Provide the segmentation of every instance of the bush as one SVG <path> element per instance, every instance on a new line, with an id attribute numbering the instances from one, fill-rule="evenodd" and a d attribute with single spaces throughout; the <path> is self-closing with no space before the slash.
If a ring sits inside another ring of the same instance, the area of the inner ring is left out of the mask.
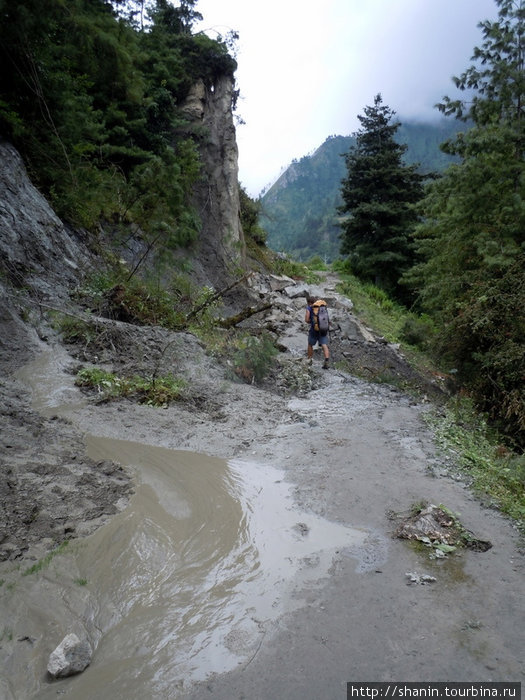
<path id="1" fill-rule="evenodd" d="M 272 367 L 274 358 L 278 351 L 275 347 L 271 339 L 268 335 L 263 335 L 259 337 L 253 336 L 248 336 L 240 340 L 240 346 L 233 358 L 234 370 L 236 374 L 248 383 L 260 383 L 268 373 Z"/>
<path id="2" fill-rule="evenodd" d="M 373 301 L 381 308 L 386 311 L 394 310 L 394 303 L 387 293 L 382 289 L 372 284 L 369 283 L 364 285 L 364 290 L 368 297 Z"/>
<path id="3" fill-rule="evenodd" d="M 425 315 L 420 316 L 410 315 L 403 322 L 400 332 L 400 336 L 401 340 L 421 350 L 426 350 L 435 332 L 435 327 L 431 318 Z"/>
<path id="4" fill-rule="evenodd" d="M 124 397 L 136 397 L 140 403 L 155 406 L 167 406 L 170 402 L 180 399 L 185 386 L 184 380 L 170 375 L 146 378 L 135 375 L 131 377 L 122 377 L 97 367 L 81 369 L 77 374 L 76 382 L 77 386 L 94 389 L 100 394 L 101 399 L 108 400 Z"/>
<path id="5" fill-rule="evenodd" d="M 328 269 L 327 265 L 324 261 L 319 255 L 315 255 L 307 261 L 306 265 L 310 270 L 324 271 Z"/>

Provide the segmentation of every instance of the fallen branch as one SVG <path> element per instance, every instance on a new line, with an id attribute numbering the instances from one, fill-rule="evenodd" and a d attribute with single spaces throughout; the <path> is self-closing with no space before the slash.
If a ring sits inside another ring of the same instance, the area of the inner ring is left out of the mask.
<path id="1" fill-rule="evenodd" d="M 230 328 L 235 326 L 244 320 L 258 313 L 268 309 L 272 307 L 272 303 L 267 303 L 256 307 L 247 307 L 237 314 L 231 317 L 224 319 L 218 320 L 218 325 L 224 328 Z"/>
<path id="2" fill-rule="evenodd" d="M 200 305 L 192 310 L 186 317 L 186 321 L 187 321 L 194 317 L 204 309 L 209 306 L 228 292 L 236 286 L 247 280 L 253 273 L 249 272 L 239 279 L 235 281 L 227 287 L 217 292 L 207 299 Z"/>

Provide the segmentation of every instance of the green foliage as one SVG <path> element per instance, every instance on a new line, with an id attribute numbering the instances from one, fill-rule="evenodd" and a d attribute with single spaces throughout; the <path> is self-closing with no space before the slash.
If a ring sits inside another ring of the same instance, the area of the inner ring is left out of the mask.
<path id="1" fill-rule="evenodd" d="M 465 475 L 469 477 L 475 490 L 486 496 L 505 513 L 516 520 L 521 531 L 525 534 L 525 457 L 514 454 L 504 447 L 497 441 L 497 436 L 482 416 L 474 410 L 472 403 L 466 399 L 458 399 L 451 403 L 441 415 L 430 414 L 426 417 L 432 424 L 438 444 L 448 451 L 452 452 L 459 467 Z"/>
<path id="2" fill-rule="evenodd" d="M 320 278 L 316 273 L 314 269 L 307 265 L 285 257 L 280 256 L 275 258 L 272 264 L 273 272 L 278 275 L 288 276 L 289 277 L 296 280 L 303 280 L 309 284 L 315 284 L 319 282 Z"/>
<path id="3" fill-rule="evenodd" d="M 338 287 L 338 291 L 351 299 L 354 305 L 354 310 L 364 322 L 380 333 L 390 342 L 397 343 L 402 342 L 401 330 L 408 319 L 413 316 L 405 307 L 394 300 L 384 290 L 369 283 L 365 283 L 357 277 L 345 271 L 347 268 L 348 262 L 340 262 L 337 266 L 342 280 Z"/>
<path id="4" fill-rule="evenodd" d="M 399 286 L 399 278 L 414 262 L 413 244 L 409 235 L 418 217 L 413 205 L 422 197 L 422 177 L 417 171 L 417 165 L 404 165 L 402 157 L 407 148 L 395 142 L 394 136 L 400 124 L 391 122 L 395 112 L 382 104 L 381 95 L 376 95 L 373 106 L 365 107 L 363 116 L 358 116 L 363 128 L 356 134 L 356 143 L 346 156 L 347 177 L 343 181 L 341 190 L 343 202 L 338 211 L 346 217 L 341 222 L 341 252 L 348 255 L 355 274 L 364 279 L 371 281 L 400 298 L 406 296 L 405 290 Z"/>
<path id="5" fill-rule="evenodd" d="M 436 332 L 435 324 L 430 316 L 423 314 L 419 316 L 415 314 L 410 313 L 403 322 L 400 329 L 400 337 L 402 341 L 419 349 L 425 351 L 429 349 L 431 341 Z"/>
<path id="6" fill-rule="evenodd" d="M 77 290 L 76 295 L 79 301 L 100 315 L 125 321 L 146 325 L 157 325 L 174 330 L 186 329 L 190 320 L 193 325 L 208 325 L 213 322 L 213 313 L 217 305 L 212 299 L 215 290 L 208 287 L 197 287 L 188 275 L 177 274 L 162 283 L 157 279 L 130 278 L 126 268 L 118 268 L 114 271 L 110 270 L 99 272 L 86 279 L 82 287 Z M 89 342 L 97 330 L 90 329 L 88 324 L 66 319 L 62 322 L 61 329 L 66 339 L 72 342 L 82 341 Z"/>
<path id="7" fill-rule="evenodd" d="M 307 267 L 311 270 L 318 271 L 324 271 L 328 270 L 328 265 L 319 255 L 315 255 L 306 262 Z"/>
<path id="8" fill-rule="evenodd" d="M 55 312 L 52 316 L 52 326 L 61 333 L 65 342 L 70 343 L 79 343 L 87 345 L 96 335 L 96 330 L 91 323 L 75 317 Z"/>
<path id="9" fill-rule="evenodd" d="M 141 236 L 151 250 L 184 246 L 195 239 L 200 224 L 190 205 L 193 185 L 200 174 L 200 161 L 194 140 L 179 107 L 191 86 L 200 78 L 211 88 L 220 75 L 233 75 L 236 65 L 224 43 L 191 33 L 192 22 L 199 16 L 190 0 L 186 0 L 175 7 L 165 0 L 155 0 L 149 24 L 138 26 L 129 7 L 121 8 L 119 17 L 108 0 L 86 1 L 25 0 L 17 3 L 0 0 L 0 59 L 4 69 L 0 75 L 0 131 L 20 150 L 36 183 L 51 200 L 58 214 L 74 223 L 94 230 L 101 219 L 133 226 L 134 236 Z"/>
<path id="10" fill-rule="evenodd" d="M 256 245 L 262 246 L 266 244 L 267 233 L 259 224 L 259 220 L 261 209 L 261 203 L 250 198 L 243 187 L 239 187 L 240 207 L 240 215 L 241 223 L 245 237 L 253 240 Z"/>
<path id="11" fill-rule="evenodd" d="M 148 377 L 143 377 L 136 375 L 129 377 L 122 377 L 97 367 L 79 369 L 75 382 L 78 386 L 98 391 L 101 399 L 105 401 L 124 397 L 137 399 L 141 403 L 153 406 L 162 407 L 180 399 L 186 387 L 185 381 L 172 375 Z"/>
<path id="12" fill-rule="evenodd" d="M 51 551 L 40 560 L 30 567 L 29 567 L 22 572 L 22 575 L 25 576 L 31 575 L 39 572 L 44 569 L 48 567 L 51 562 L 54 558 L 56 556 L 63 553 L 69 544 L 69 540 L 65 540 L 59 545 Z"/>
<path id="13" fill-rule="evenodd" d="M 525 93 L 523 38 L 525 34 L 525 14 L 521 5 L 507 0 L 496 0 L 500 9 L 498 21 L 481 23 L 484 43 L 473 52 L 476 63 L 454 82 L 461 90 L 475 90 L 468 103 L 447 98 L 439 106 L 443 112 L 473 121 L 473 127 L 445 145 L 446 151 L 460 157 L 461 161 L 449 168 L 440 179 L 430 185 L 421 207 L 423 218 L 415 233 L 421 260 L 404 278 L 419 292 L 422 307 L 433 316 L 439 327 L 434 351 L 449 361 L 472 393 L 476 402 L 519 447 L 525 446 L 525 405 L 523 365 L 524 327 L 523 323 L 525 263 L 525 169 L 523 155 L 525 124 L 523 112 Z"/>
<path id="14" fill-rule="evenodd" d="M 394 306 L 394 303 L 385 290 L 373 284 L 370 283 L 364 284 L 363 289 L 371 301 L 377 304 L 382 309 L 388 312 L 393 310 Z"/>
<path id="15" fill-rule="evenodd" d="M 524 358 L 525 336 L 525 255 L 521 255 L 508 269 L 504 269 L 498 277 L 495 273 L 490 279 L 474 281 L 468 299 L 461 309 L 440 332 L 435 351 L 446 357 L 458 367 L 461 377 L 468 385 L 480 408 L 487 413 L 500 430 L 513 438 L 519 447 L 525 446 L 525 391 Z"/>
<path id="16" fill-rule="evenodd" d="M 317 254 L 329 262 L 335 261 L 339 255 L 341 230 L 339 224 L 341 219 L 336 210 L 342 203 L 340 187 L 347 172 L 343 156 L 355 145 L 355 136 L 330 136 L 315 152 L 291 163 L 285 172 L 261 197 L 261 224 L 268 233 L 268 245 L 274 250 L 283 251 L 295 259 L 304 261 Z M 440 150 L 440 144 L 458 131 L 458 124 L 444 119 L 438 123 L 426 124 L 406 122 L 400 125 L 394 137 L 396 142 L 408 145 L 402 160 L 407 163 L 420 163 L 421 172 L 442 171 L 453 161 L 453 157 Z"/>
<path id="17" fill-rule="evenodd" d="M 266 377 L 273 365 L 274 359 L 278 352 L 271 338 L 266 333 L 259 336 L 247 335 L 239 339 L 237 343 L 238 347 L 233 356 L 233 364 L 235 373 L 247 383 L 259 383 Z"/>

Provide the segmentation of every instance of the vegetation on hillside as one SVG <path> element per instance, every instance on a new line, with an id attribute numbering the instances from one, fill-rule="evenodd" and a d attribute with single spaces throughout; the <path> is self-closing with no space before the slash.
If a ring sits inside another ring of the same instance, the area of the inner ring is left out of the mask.
<path id="1" fill-rule="evenodd" d="M 189 203 L 192 185 L 201 174 L 195 135 L 189 132 L 179 106 L 198 78 L 211 88 L 220 75 L 233 75 L 236 65 L 224 41 L 215 41 L 202 34 L 191 35 L 192 22 L 201 17 L 194 8 L 195 0 L 183 0 L 177 8 L 166 0 L 152 0 L 140 4 L 127 1 L 42 0 L 0 1 L 0 58 L 3 69 L 0 74 L 0 134 L 14 144 L 23 156 L 34 182 L 43 190 L 60 216 L 95 231 L 102 220 L 117 240 L 126 226 L 139 233 L 147 244 L 171 248 L 187 244 L 197 235 L 198 220 Z"/>
<path id="2" fill-rule="evenodd" d="M 473 124 L 472 128 L 445 143 L 444 150 L 459 157 L 459 163 L 450 166 L 440 179 L 430 185 L 421 206 L 422 220 L 416 232 L 416 240 L 422 260 L 406 276 L 419 296 L 422 308 L 433 316 L 439 329 L 434 350 L 457 370 L 462 382 L 468 387 L 480 408 L 523 449 L 525 445 L 525 244 L 525 176 L 524 155 L 525 131 L 525 1 L 498 0 L 499 20 L 482 22 L 483 45 L 474 50 L 473 63 L 454 83 L 469 96 L 466 100 L 445 99 L 439 106 L 441 111 Z"/>
<path id="3" fill-rule="evenodd" d="M 275 250 L 284 252 L 297 260 L 308 261 L 313 255 L 320 255 L 327 263 L 336 260 L 340 252 L 340 218 L 337 208 L 342 205 L 341 182 L 347 174 L 344 156 L 355 144 L 355 134 L 350 136 L 332 135 L 313 153 L 293 162 L 279 179 L 261 198 L 261 224 L 268 233 L 268 245 Z M 420 163 L 420 172 L 440 172 L 453 161 L 453 157 L 440 150 L 440 144 L 454 135 L 460 127 L 452 120 L 443 119 L 435 123 L 402 122 L 394 136 L 396 142 L 408 146 L 402 160 L 407 164 Z"/>

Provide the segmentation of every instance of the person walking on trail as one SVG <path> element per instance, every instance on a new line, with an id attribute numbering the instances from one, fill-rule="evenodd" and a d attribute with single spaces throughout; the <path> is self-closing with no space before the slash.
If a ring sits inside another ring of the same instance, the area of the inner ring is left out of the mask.
<path id="1" fill-rule="evenodd" d="M 330 351 L 328 342 L 329 328 L 329 320 L 326 302 L 310 295 L 307 299 L 307 305 L 305 315 L 305 322 L 309 324 L 308 340 L 307 355 L 310 361 L 313 357 L 314 347 L 317 342 L 322 349 L 324 357 L 323 369 L 329 369 Z"/>

